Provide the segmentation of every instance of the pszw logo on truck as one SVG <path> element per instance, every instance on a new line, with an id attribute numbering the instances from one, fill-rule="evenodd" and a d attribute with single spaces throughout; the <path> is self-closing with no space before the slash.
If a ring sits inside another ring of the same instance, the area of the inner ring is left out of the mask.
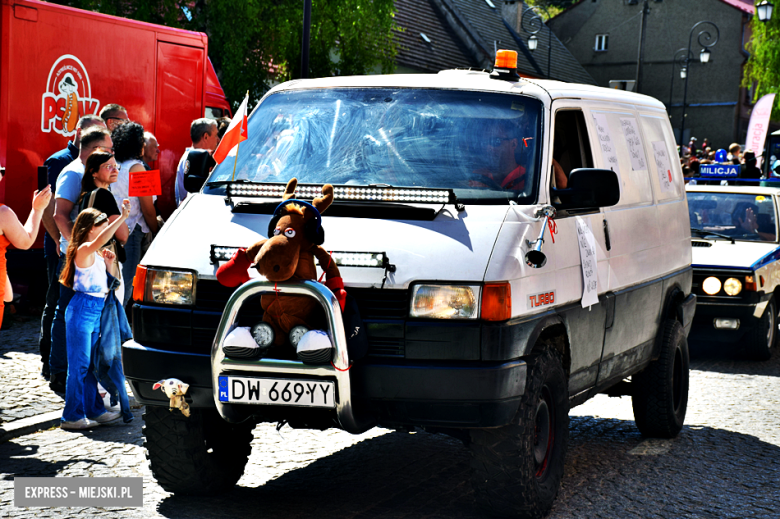
<path id="1" fill-rule="evenodd" d="M 81 61 L 73 55 L 63 55 L 55 61 L 49 73 L 45 92 L 42 97 L 42 131 L 48 133 L 53 130 L 64 136 L 74 135 L 77 122 L 80 117 L 87 114 L 97 114 L 101 103 L 96 99 L 91 98 L 91 86 L 87 72 Z"/>

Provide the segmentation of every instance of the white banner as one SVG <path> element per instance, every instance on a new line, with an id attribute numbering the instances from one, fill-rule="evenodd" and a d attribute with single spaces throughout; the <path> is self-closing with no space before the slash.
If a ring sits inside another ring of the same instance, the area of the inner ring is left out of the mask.
<path id="1" fill-rule="evenodd" d="M 767 94 L 760 98 L 753 108 L 748 127 L 746 142 L 746 150 L 753 150 L 758 158 L 756 166 L 760 168 L 762 161 L 765 141 L 767 133 L 774 100 L 776 94 Z"/>

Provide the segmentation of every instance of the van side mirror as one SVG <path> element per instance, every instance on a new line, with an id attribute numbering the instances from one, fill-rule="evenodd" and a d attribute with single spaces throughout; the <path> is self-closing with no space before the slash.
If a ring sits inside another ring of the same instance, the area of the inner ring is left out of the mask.
<path id="1" fill-rule="evenodd" d="M 581 210 L 596 209 L 616 205 L 620 198 L 620 188 L 617 174 L 611 170 L 587 168 L 573 169 L 569 176 L 567 189 L 552 189 L 552 194 L 560 199 L 560 203 L 553 203 L 554 207 L 559 210 L 577 209 Z"/>
<path id="2" fill-rule="evenodd" d="M 186 158 L 184 169 L 184 186 L 187 191 L 191 193 L 199 192 L 203 186 L 210 173 L 212 168 L 217 164 L 208 150 L 191 150 Z"/>

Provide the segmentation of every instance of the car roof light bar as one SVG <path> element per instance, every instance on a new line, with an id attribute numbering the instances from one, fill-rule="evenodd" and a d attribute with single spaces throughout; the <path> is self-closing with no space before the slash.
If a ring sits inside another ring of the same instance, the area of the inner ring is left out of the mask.
<path id="1" fill-rule="evenodd" d="M 441 204 L 456 203 L 455 193 L 450 189 L 380 186 L 365 186 L 335 185 L 334 190 L 334 201 L 352 201 L 356 202 L 369 201 L 433 204 Z M 227 186 L 227 195 L 229 199 L 235 197 L 248 197 L 281 198 L 285 191 L 286 185 L 281 183 L 277 184 L 265 183 L 261 184 L 231 184 Z M 295 193 L 295 197 L 304 200 L 310 200 L 322 195 L 322 184 L 298 184 Z"/>

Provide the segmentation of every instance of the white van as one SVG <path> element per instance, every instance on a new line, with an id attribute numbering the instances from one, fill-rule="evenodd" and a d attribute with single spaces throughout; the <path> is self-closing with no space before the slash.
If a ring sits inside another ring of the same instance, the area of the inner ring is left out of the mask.
<path id="1" fill-rule="evenodd" d="M 215 168 L 200 192 L 191 194 L 165 226 L 138 268 L 133 313 L 134 341 L 124 344 L 124 370 L 137 399 L 146 406 L 146 446 L 156 480 L 169 492 L 202 494 L 231 488 L 243 473 L 254 423 L 271 422 L 312 429 L 337 427 L 356 434 L 374 426 L 402 429 L 420 428 L 461 438 L 472 452 L 476 498 L 494 513 L 537 517 L 550 510 L 562 477 L 568 432 L 568 410 L 600 392 L 632 396 L 637 425 L 645 435 L 673 437 L 681 430 L 686 412 L 689 362 L 686 338 L 695 310 L 687 204 L 672 131 L 662 103 L 646 96 L 590 86 L 517 78 L 510 69 L 485 72 L 450 70 L 433 75 L 383 75 L 291 81 L 273 88 L 249 116 L 247 141 L 240 144 L 235 171 L 232 157 Z M 311 200 L 326 182 L 335 185 L 335 201 L 322 218 L 326 249 L 337 259 L 348 293 L 356 300 L 369 337 L 368 355 L 351 365 L 345 345 L 340 312 L 331 291 L 315 282 L 279 285 L 279 291 L 314 296 L 328 314 L 328 331 L 337 351 L 330 365 L 312 366 L 286 359 L 231 360 L 220 350 L 225 336 L 237 324 L 248 326 L 262 318 L 256 297 L 275 288 L 257 276 L 234 291 L 216 282 L 215 271 L 236 250 L 264 237 L 287 180 L 298 178 L 297 199 Z M 172 376 L 187 383 L 191 417 L 168 411 L 168 397 L 152 389 L 155 382 Z M 335 401 L 301 402 L 295 394 L 308 383 L 334 388 Z M 253 401 L 232 391 L 231 380 L 259 380 L 263 385 Z"/>

